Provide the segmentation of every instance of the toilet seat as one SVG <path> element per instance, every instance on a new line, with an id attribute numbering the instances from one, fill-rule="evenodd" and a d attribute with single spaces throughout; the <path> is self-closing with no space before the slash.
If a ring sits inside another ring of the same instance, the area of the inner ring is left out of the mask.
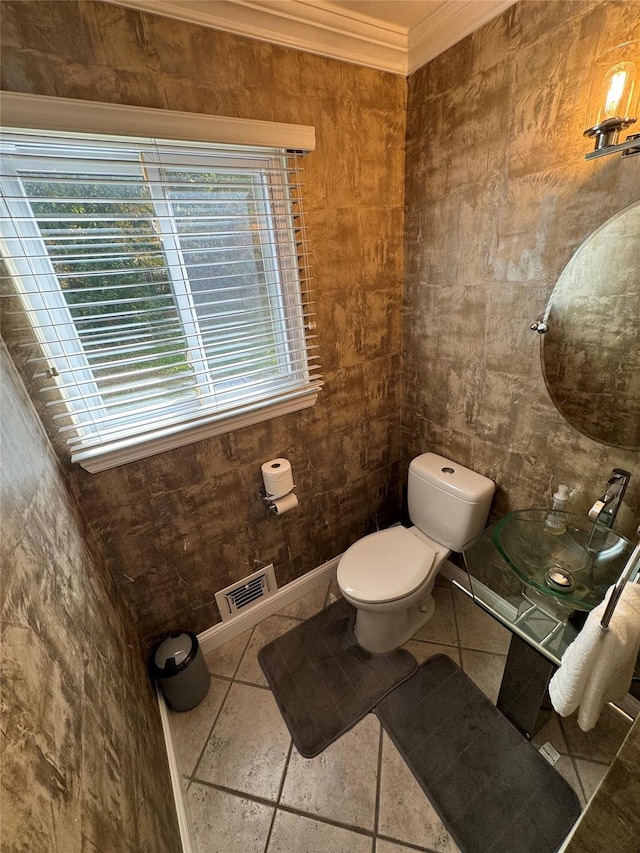
<path id="1" fill-rule="evenodd" d="M 436 557 L 436 552 L 404 527 L 396 526 L 364 537 L 349 547 L 340 560 L 337 573 L 339 586 L 347 596 L 364 603 L 379 603 L 393 601 L 408 596 L 426 582 Z"/>

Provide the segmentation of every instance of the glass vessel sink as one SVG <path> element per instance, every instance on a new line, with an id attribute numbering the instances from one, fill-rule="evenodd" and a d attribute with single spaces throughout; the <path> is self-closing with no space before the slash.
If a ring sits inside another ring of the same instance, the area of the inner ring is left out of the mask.
<path id="1" fill-rule="evenodd" d="M 607 589 L 618 579 L 634 547 L 625 537 L 579 514 L 564 512 L 557 513 L 566 521 L 566 531 L 558 535 L 547 532 L 543 526 L 550 509 L 531 509 L 510 512 L 497 523 L 492 533 L 493 543 L 507 563 L 525 585 L 540 593 L 553 598 L 557 604 L 571 611 L 576 610 L 589 611 L 603 600 Z"/>

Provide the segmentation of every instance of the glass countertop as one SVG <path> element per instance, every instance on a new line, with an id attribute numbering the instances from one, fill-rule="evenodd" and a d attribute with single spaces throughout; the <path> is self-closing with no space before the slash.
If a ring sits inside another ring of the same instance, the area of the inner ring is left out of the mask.
<path id="1" fill-rule="evenodd" d="M 581 625 L 569 622 L 570 611 L 556 605 L 554 598 L 545 596 L 530 587 L 525 586 L 520 577 L 508 566 L 493 540 L 493 535 L 496 525 L 491 525 L 464 548 L 463 555 L 468 578 L 468 587 L 465 591 L 472 595 L 475 601 L 506 627 L 558 666 L 566 648 L 575 638 Z"/>
<path id="2" fill-rule="evenodd" d="M 585 543 L 580 532 L 590 522 L 586 520 L 572 526 L 568 517 L 567 535 L 548 537 L 554 541 L 540 540 L 541 532 L 533 530 L 536 512 L 539 531 L 549 510 L 525 510 L 509 514 L 485 530 L 464 547 L 463 554 L 466 576 L 462 572 L 454 583 L 472 597 L 477 604 L 558 667 L 563 654 L 583 626 L 589 610 L 602 600 L 607 589 L 619 576 L 633 547 L 630 541 L 612 532 L 611 538 L 604 534 L 600 539 L 601 552 L 611 551 L 596 567 L 593 574 L 598 581 L 592 594 L 578 598 L 573 590 L 572 595 L 558 594 L 542 585 L 534 555 L 561 557 L 576 574 L 589 568 L 569 561 L 569 555 L 578 560 L 577 545 Z M 517 532 L 507 530 L 508 520 L 515 520 L 515 527 L 525 528 Z M 513 564 L 517 548 L 523 562 L 516 568 Z"/>

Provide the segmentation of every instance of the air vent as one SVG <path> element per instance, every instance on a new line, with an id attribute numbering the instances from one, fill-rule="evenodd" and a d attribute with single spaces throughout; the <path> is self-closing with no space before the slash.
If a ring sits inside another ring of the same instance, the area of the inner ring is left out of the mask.
<path id="1" fill-rule="evenodd" d="M 220 591 L 215 594 L 215 599 L 223 621 L 227 621 L 239 613 L 251 608 L 258 602 L 274 595 L 278 588 L 276 582 L 273 563 L 256 572 Z"/>

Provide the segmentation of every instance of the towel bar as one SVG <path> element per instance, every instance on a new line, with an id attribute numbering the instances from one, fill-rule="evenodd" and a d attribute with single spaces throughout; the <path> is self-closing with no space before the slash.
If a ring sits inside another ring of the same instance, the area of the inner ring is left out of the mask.
<path id="1" fill-rule="evenodd" d="M 640 561 L 640 543 L 635 548 L 630 557 L 611 594 L 601 621 L 601 626 L 604 631 L 608 630 L 609 624 L 623 590 Z M 640 580 L 640 576 L 634 580 L 636 581 Z"/>

